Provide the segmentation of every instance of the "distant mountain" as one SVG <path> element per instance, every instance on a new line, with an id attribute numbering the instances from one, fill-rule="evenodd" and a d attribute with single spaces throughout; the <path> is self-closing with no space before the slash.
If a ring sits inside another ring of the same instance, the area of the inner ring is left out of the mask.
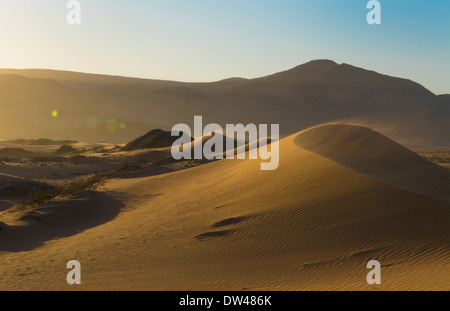
<path id="1" fill-rule="evenodd" d="M 96 141 L 126 142 L 146 132 L 151 128 L 171 129 L 174 124 L 183 122 L 192 125 L 194 115 L 203 115 L 205 123 L 279 123 L 282 136 L 316 125 L 331 122 L 344 122 L 368 126 L 404 144 L 427 147 L 450 147 L 450 112 L 448 95 L 437 96 L 419 84 L 409 80 L 388 76 L 346 64 L 338 64 L 329 60 L 316 60 L 279 73 L 255 79 L 234 78 L 208 83 L 187 83 L 172 81 L 151 80 L 48 70 L 24 70 L 0 69 L 0 138 L 35 138 L 42 137 Z M 52 117 L 52 110 L 58 110 L 58 117 Z"/>
<path id="2" fill-rule="evenodd" d="M 438 98 L 442 103 L 450 105 L 450 94 L 441 94 L 443 95 L 438 95 Z"/>

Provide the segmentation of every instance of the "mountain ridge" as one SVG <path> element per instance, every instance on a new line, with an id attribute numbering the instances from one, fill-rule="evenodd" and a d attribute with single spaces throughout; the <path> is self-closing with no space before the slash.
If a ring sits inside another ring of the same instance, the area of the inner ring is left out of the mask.
<path id="1" fill-rule="evenodd" d="M 315 60 L 287 70 L 255 79 L 230 78 L 212 82 L 180 82 L 72 72 L 33 69 L 29 70 L 0 69 L 0 107 L 4 113 L 0 118 L 0 138 L 34 138 L 44 133 L 54 139 L 98 140 L 122 143 L 144 134 L 151 128 L 169 129 L 178 122 L 192 125 L 194 115 L 202 115 L 207 123 L 239 123 L 280 124 L 281 135 L 285 136 L 315 125 L 332 122 L 349 122 L 374 128 L 406 145 L 450 147 L 450 126 L 447 121 L 450 116 L 446 97 L 436 95 L 421 85 L 411 80 L 393 77 L 343 63 L 339 64 L 330 60 Z M 53 109 L 59 112 L 58 119 L 51 116 Z M 106 126 L 112 122 L 128 126 Z"/>

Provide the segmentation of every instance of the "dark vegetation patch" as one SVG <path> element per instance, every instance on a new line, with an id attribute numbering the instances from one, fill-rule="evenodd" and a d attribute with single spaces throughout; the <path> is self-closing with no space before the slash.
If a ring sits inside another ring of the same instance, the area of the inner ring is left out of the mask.
<path id="1" fill-rule="evenodd" d="M 99 174 L 88 177 L 71 181 L 66 181 L 64 185 L 60 186 L 52 186 L 44 183 L 40 183 L 32 181 L 13 183 L 8 184 L 0 188 L 0 194 L 19 195 L 23 197 L 27 197 L 27 199 L 22 200 L 18 207 L 37 206 L 52 200 L 58 197 L 68 197 L 77 195 L 84 191 L 96 191 L 105 183 L 105 178 Z"/>

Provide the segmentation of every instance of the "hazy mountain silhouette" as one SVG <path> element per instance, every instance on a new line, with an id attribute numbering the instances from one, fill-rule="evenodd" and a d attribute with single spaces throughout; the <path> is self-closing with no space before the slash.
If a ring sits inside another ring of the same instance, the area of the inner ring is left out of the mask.
<path id="1" fill-rule="evenodd" d="M 0 69 L 0 137 L 23 138 L 43 137 L 66 139 L 125 142 L 145 133 L 152 128 L 170 130 L 173 125 L 180 122 L 192 124 L 194 115 L 202 115 L 206 123 L 279 123 L 282 135 L 287 135 L 318 124 L 337 121 L 369 126 L 402 143 L 421 146 L 450 147 L 450 95 L 437 96 L 419 84 L 409 80 L 387 76 L 346 64 L 338 64 L 329 60 L 316 60 L 276 74 L 254 79 L 233 78 L 209 83 L 187 83 L 172 81 L 152 80 L 49 70 L 26 70 Z M 58 118 L 52 117 L 52 110 L 59 110 Z"/>

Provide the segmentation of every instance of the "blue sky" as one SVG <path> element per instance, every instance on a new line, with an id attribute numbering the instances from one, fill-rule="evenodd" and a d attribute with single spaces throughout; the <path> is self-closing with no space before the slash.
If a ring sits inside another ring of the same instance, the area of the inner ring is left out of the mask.
<path id="1" fill-rule="evenodd" d="M 381 0 L 382 25 L 367 25 L 367 0 L 117 0 L 79 0 L 82 6 L 82 25 L 70 25 L 66 24 L 67 0 L 0 0 L 0 68 L 44 68 L 187 81 L 210 81 L 237 76 L 252 78 L 288 69 L 313 59 L 326 58 L 417 81 L 436 93 L 450 93 L 450 0 L 409 1 L 405 0 Z"/>

